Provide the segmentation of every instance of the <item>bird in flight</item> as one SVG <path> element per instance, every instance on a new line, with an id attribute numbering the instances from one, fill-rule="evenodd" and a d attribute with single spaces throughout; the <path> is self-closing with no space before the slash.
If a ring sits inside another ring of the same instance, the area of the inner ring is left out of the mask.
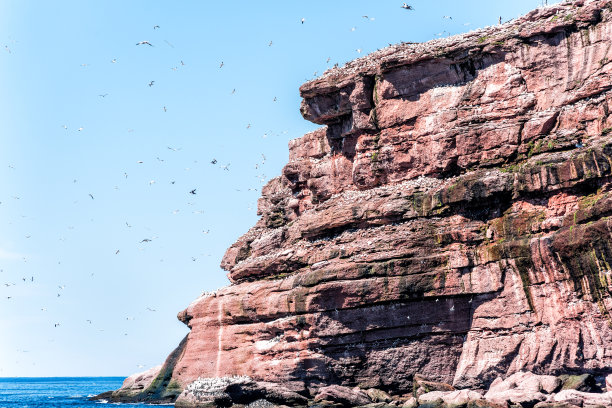
<path id="1" fill-rule="evenodd" d="M 99 94 L 98 96 L 102 97 L 103 98 L 107 96 L 109 94 L 107 93 L 103 94 Z"/>
<path id="2" fill-rule="evenodd" d="M 214 158 L 213 158 L 210 163 L 214 165 L 215 164 L 217 163 L 217 160 Z"/>
<path id="3" fill-rule="evenodd" d="M 146 307 L 146 310 L 153 312 L 156 312 L 156 309 L 153 309 L 149 307 Z"/>
<path id="4" fill-rule="evenodd" d="M 136 44 L 137 45 L 145 45 L 154 46 L 148 41 L 141 41 Z"/>
<path id="5" fill-rule="evenodd" d="M 224 62 L 222 61 L 220 64 L 219 68 L 222 68 L 224 66 Z"/>
<path id="6" fill-rule="evenodd" d="M 194 189 L 189 192 L 189 193 L 193 195 L 196 195 L 196 190 L 198 189 Z"/>
<path id="7" fill-rule="evenodd" d="M 304 24 L 305 20 L 305 18 L 302 18 L 301 20 L 301 24 Z"/>
<path id="8" fill-rule="evenodd" d="M 117 63 L 117 59 L 115 58 L 111 60 L 111 63 Z"/>
<path id="9" fill-rule="evenodd" d="M 151 239 L 146 238 L 142 240 L 139 242 L 141 243 L 151 242 Z"/>
<path id="10" fill-rule="evenodd" d="M 89 196 L 90 196 L 93 201 L 94 197 L 90 192 Z"/>
<path id="11" fill-rule="evenodd" d="M 154 85 L 155 81 L 153 81 L 153 80 L 149 82 L 148 86 L 151 87 Z"/>
<path id="12" fill-rule="evenodd" d="M 158 25 L 154 25 L 153 28 L 154 30 L 160 28 L 160 26 Z"/>
<path id="13" fill-rule="evenodd" d="M 444 16 L 441 18 L 445 19 L 449 19 L 452 20 L 452 16 Z"/>
<path id="14" fill-rule="evenodd" d="M 412 6 L 411 6 L 406 3 L 402 3 L 404 4 L 400 7 L 407 10 L 414 10 Z"/>

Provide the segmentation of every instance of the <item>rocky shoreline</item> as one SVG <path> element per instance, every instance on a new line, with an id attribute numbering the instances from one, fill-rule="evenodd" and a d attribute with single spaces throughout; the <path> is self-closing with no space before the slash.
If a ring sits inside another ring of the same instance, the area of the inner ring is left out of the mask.
<path id="1" fill-rule="evenodd" d="M 413 390 L 397 390 L 392 394 L 379 389 L 329 385 L 297 392 L 275 383 L 255 381 L 247 376 L 199 379 L 191 383 L 178 397 L 175 404 L 176 408 L 204 408 L 223 407 L 246 408 L 290 407 L 379 408 L 564 408 L 603 408 L 612 406 L 612 374 L 605 377 L 595 377 L 589 374 L 552 376 L 520 371 L 504 379 L 499 377 L 485 390 L 455 389 L 452 385 L 428 380 L 418 375 L 414 377 Z M 112 402 L 135 402 L 133 393 L 148 387 L 161 367 L 157 367 L 144 373 L 129 377 L 120 391 L 105 393 L 93 398 Z"/>

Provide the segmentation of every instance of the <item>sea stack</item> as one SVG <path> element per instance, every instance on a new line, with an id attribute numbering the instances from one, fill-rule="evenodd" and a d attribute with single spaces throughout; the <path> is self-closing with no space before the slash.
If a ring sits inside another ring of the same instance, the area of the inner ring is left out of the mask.
<path id="1" fill-rule="evenodd" d="M 572 1 L 539 9 L 508 23 L 422 44 L 406 43 L 391 46 L 332 70 L 300 87 L 302 117 L 323 127 L 289 143 L 289 161 L 281 173 L 264 187 L 258 205 L 260 221 L 227 250 L 222 262 L 232 285 L 196 299 L 177 317 L 192 330 L 157 372 L 129 378 L 126 387 L 102 396 L 117 401 L 176 402 L 177 407 L 260 405 L 379 406 L 463 406 L 472 400 L 483 406 L 579 406 L 576 401 L 612 401 L 603 378 L 612 372 L 612 115 L 612 0 Z"/>

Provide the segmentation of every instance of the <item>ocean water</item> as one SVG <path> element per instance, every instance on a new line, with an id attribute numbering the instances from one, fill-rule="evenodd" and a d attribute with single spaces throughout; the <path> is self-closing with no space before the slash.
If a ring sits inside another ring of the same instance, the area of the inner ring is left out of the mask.
<path id="1" fill-rule="evenodd" d="M 105 404 L 99 401 L 88 401 L 88 397 L 107 391 L 116 389 L 120 387 L 125 377 L 59 377 L 57 378 L 0 378 L 0 408 L 89 408 L 94 407 L 101 408 L 115 405 Z M 133 407 L 138 406 L 142 408 L 144 404 L 121 404 L 120 407 Z"/>

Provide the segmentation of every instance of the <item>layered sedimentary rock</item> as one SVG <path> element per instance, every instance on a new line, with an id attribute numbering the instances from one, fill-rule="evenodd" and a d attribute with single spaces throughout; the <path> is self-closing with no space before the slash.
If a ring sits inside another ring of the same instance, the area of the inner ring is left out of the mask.
<path id="1" fill-rule="evenodd" d="M 199 378 L 246 376 L 258 382 L 281 384 L 286 391 L 312 396 L 315 389 L 332 384 L 380 389 L 395 394 L 411 392 L 415 374 L 458 387 L 486 388 L 496 378 L 524 370 L 541 374 L 582 373 L 605 374 L 612 370 L 611 287 L 612 181 L 612 1 L 573 2 L 540 9 L 504 25 L 422 44 L 397 44 L 330 71 L 301 87 L 303 117 L 325 127 L 289 143 L 289 164 L 263 189 L 259 204 L 260 220 L 226 252 L 222 264 L 233 284 L 196 300 L 178 316 L 192 330 L 164 374 L 174 387 L 185 388 Z"/>

